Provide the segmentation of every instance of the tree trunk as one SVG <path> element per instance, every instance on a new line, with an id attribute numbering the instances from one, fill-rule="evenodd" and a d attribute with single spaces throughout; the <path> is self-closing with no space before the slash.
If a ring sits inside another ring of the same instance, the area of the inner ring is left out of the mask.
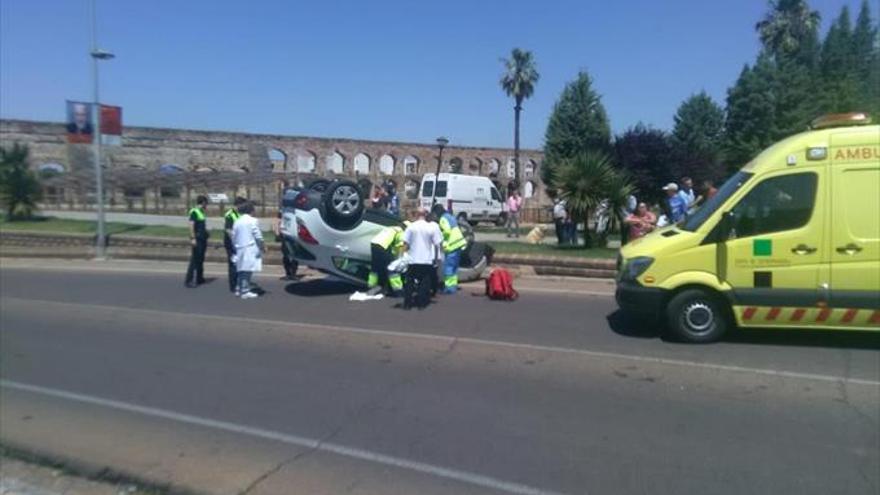
<path id="1" fill-rule="evenodd" d="M 514 148 L 514 161 L 515 169 L 514 180 L 516 184 L 517 190 L 519 186 L 520 170 L 520 162 L 519 158 L 520 152 L 520 114 L 522 109 L 521 105 L 518 101 L 515 107 L 515 125 Z"/>
<path id="2" fill-rule="evenodd" d="M 584 216 L 584 246 L 587 250 L 592 247 L 592 239 L 590 234 L 589 225 L 590 211 L 587 211 Z M 575 225 L 575 242 L 576 244 L 577 229 L 577 225 Z"/>

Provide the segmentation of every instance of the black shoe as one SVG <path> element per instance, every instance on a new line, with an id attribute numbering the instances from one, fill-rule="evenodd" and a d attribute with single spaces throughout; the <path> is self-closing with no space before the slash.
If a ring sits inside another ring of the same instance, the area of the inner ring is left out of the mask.
<path id="1" fill-rule="evenodd" d="M 196 288 L 199 286 L 195 283 L 191 282 L 186 282 L 185 285 L 188 288 Z"/>
<path id="2" fill-rule="evenodd" d="M 205 279 L 199 279 L 201 280 L 197 280 L 196 284 L 199 285 L 206 284 L 207 282 L 207 280 Z"/>

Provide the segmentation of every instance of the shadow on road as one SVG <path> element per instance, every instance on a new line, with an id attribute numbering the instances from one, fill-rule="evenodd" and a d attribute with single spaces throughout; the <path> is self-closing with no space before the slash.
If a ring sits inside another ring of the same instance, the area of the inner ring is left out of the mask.
<path id="1" fill-rule="evenodd" d="M 343 281 L 324 279 L 317 279 L 301 282 L 296 282 L 285 285 L 285 291 L 289 294 L 306 297 L 324 296 L 350 294 L 357 290 L 357 287 Z"/>
<path id="2" fill-rule="evenodd" d="M 619 335 L 633 338 L 654 339 L 662 337 L 662 322 L 658 320 L 653 320 L 643 316 L 628 314 L 619 310 L 617 310 L 607 316 L 606 319 L 612 331 Z"/>
<path id="3" fill-rule="evenodd" d="M 817 347 L 859 349 L 880 349 L 880 332 L 792 329 L 750 328 L 748 329 L 736 329 L 728 333 L 723 342 L 743 344 L 801 347 Z M 618 310 L 610 314 L 606 318 L 612 331 L 621 336 L 644 339 L 660 339 L 673 343 L 677 343 L 663 336 L 664 323 L 659 320 L 627 314 Z"/>

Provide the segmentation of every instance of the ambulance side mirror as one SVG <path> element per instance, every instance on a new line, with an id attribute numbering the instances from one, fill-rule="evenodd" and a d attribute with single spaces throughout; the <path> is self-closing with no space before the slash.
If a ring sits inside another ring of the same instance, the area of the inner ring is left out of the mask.
<path id="1" fill-rule="evenodd" d="M 719 239 L 719 241 L 726 241 L 732 238 L 735 238 L 735 233 L 736 217 L 732 211 L 726 211 L 723 215 L 720 225 L 721 229 Z"/>
<path id="2" fill-rule="evenodd" d="M 728 211 L 723 213 L 718 223 L 708 236 L 707 242 L 722 243 L 730 239 L 732 234 L 735 232 L 735 217 L 732 212 Z"/>

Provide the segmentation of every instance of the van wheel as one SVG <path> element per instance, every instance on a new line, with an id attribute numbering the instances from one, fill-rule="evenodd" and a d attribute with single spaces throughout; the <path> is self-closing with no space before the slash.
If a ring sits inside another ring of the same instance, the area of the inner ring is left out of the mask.
<path id="1" fill-rule="evenodd" d="M 495 221 L 495 225 L 499 227 L 502 227 L 506 225 L 507 217 L 507 213 L 505 212 L 501 212 Z"/>
<path id="2" fill-rule="evenodd" d="M 729 325 L 726 309 L 716 296 L 700 289 L 687 289 L 677 294 L 670 302 L 667 307 L 667 318 L 668 328 L 672 336 L 681 341 L 692 343 L 707 343 L 719 340 L 725 333 Z"/>
<path id="3" fill-rule="evenodd" d="M 457 217 L 456 216 L 458 222 L 461 223 L 467 223 L 468 221 L 467 214 L 463 212 L 461 213 L 459 213 Z"/>

